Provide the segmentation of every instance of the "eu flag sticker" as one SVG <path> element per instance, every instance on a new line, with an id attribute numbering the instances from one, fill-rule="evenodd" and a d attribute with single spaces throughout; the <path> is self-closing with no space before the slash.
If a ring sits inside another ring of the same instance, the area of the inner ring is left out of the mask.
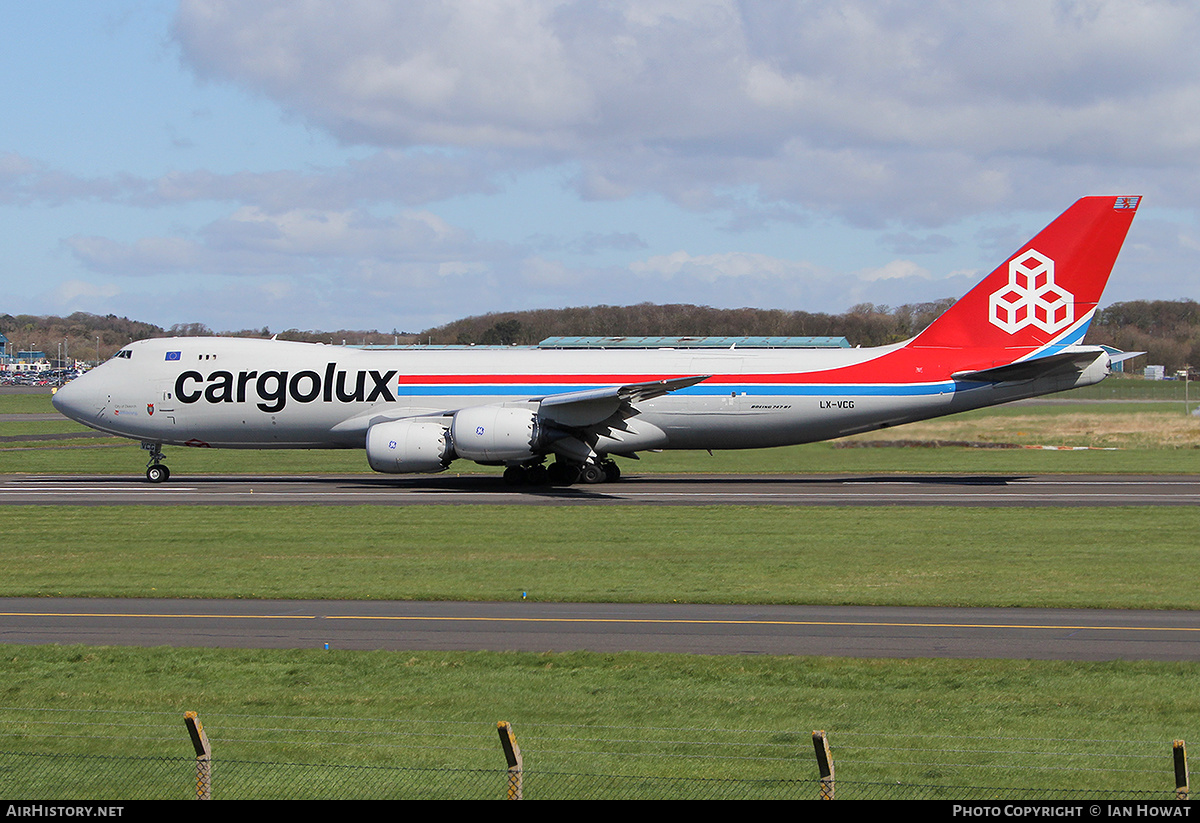
<path id="1" fill-rule="evenodd" d="M 165 361 L 179 361 L 181 358 L 181 351 L 167 351 L 165 357 Z"/>

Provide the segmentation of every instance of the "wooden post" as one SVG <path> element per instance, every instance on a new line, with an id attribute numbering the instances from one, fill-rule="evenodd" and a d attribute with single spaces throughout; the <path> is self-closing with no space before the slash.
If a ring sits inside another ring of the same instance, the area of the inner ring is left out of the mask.
<path id="1" fill-rule="evenodd" d="M 185 723 L 196 753 L 196 780 L 195 799 L 204 800 L 211 800 L 211 747 L 196 712 L 189 711 L 185 713 Z"/>
<path id="2" fill-rule="evenodd" d="M 826 733 L 825 731 L 814 731 L 812 735 L 820 776 L 819 800 L 834 800 L 834 764 Z"/>
<path id="3" fill-rule="evenodd" d="M 523 800 L 523 760 L 511 724 L 501 720 L 498 724 L 498 731 L 502 747 L 506 758 L 508 769 L 507 800 Z"/>
<path id="4" fill-rule="evenodd" d="M 1173 753 L 1177 800 L 1189 800 L 1189 778 L 1186 757 L 1186 748 L 1184 740 L 1175 740 L 1173 746 Z"/>

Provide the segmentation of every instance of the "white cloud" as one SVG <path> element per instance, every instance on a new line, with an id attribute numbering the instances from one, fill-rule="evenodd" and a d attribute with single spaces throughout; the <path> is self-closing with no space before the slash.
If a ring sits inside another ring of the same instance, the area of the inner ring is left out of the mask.
<path id="1" fill-rule="evenodd" d="M 1064 182 L 1102 184 L 1107 163 L 1156 168 L 1155 179 L 1184 173 L 1193 191 L 1200 183 L 1192 162 L 1200 147 L 1200 66 L 1191 56 L 1200 35 L 1200 13 L 1188 6 L 1161 0 L 1048 3 L 1032 0 L 1003 4 L 824 2 L 737 4 L 730 2 L 448 1 L 394 4 L 352 0 L 281 7 L 222 0 L 184 0 L 174 28 L 186 58 L 201 76 L 224 79 L 261 92 L 347 141 L 387 147 L 435 144 L 539 156 L 548 164 L 572 155 L 583 169 L 579 188 L 601 198 L 653 190 L 695 209 L 714 199 L 716 188 L 735 181 L 760 187 L 765 202 L 777 199 L 831 209 L 867 222 L 889 215 L 932 224 L 1003 203 L 1035 201 L 1058 206 Z M 1047 180 L 1045 166 L 1066 167 Z"/>
<path id="2" fill-rule="evenodd" d="M 64 241 L 74 256 L 92 270 L 112 275 L 133 276 L 148 276 L 179 272 L 202 266 L 205 255 L 204 250 L 195 243 L 182 238 L 162 237 L 146 238 L 130 243 L 122 243 L 104 237 L 88 236 L 74 236 Z"/>
<path id="3" fill-rule="evenodd" d="M 432 213 L 421 210 L 383 216 L 360 210 L 338 211 L 296 210 L 276 214 L 247 206 L 200 229 L 197 239 L 181 236 L 147 237 L 126 244 L 103 237 L 74 236 L 64 241 L 74 256 L 88 268 L 101 272 L 131 276 L 186 272 L 255 275 L 285 272 L 343 271 L 354 267 L 367 272 L 381 264 L 420 263 L 431 269 L 457 265 L 462 271 L 474 270 L 480 257 L 497 255 L 498 245 L 481 244 Z"/>
<path id="4" fill-rule="evenodd" d="M 579 80 L 550 19 L 559 3 L 469 0 L 465 2 L 400 4 L 363 2 L 268 6 L 198 2 L 181 5 L 175 31 L 189 58 L 202 74 L 247 82 L 351 140 L 384 143 L 524 146 L 542 142 L 540 135 L 589 117 L 589 88 Z"/>
<path id="5" fill-rule="evenodd" d="M 290 169 L 256 172 L 216 173 L 205 170 L 174 170 L 153 179 L 127 173 L 104 177 L 85 177 L 58 170 L 46 164 L 14 153 L 0 154 L 0 202 L 52 204 L 89 200 L 148 208 L 207 201 L 228 201 L 252 204 L 270 212 L 303 208 L 348 208 L 359 204 L 386 202 L 415 206 L 468 194 L 493 194 L 500 190 L 494 178 L 520 170 L 523 164 L 510 161 L 501 164 L 496 157 L 484 154 L 458 155 L 419 150 L 409 151 L 383 150 L 363 159 L 352 159 L 337 168 Z"/>
<path id="6" fill-rule="evenodd" d="M 522 284 L 538 290 L 561 290 L 578 282 L 578 276 L 561 262 L 540 257 L 531 257 L 522 261 L 520 265 L 520 275 Z"/>
<path id="7" fill-rule="evenodd" d="M 630 265 L 631 272 L 641 275 L 657 275 L 667 278 L 683 278 L 711 283 L 718 280 L 747 278 L 763 280 L 790 277 L 810 277 L 813 272 L 813 266 L 754 253 L 729 253 L 702 255 L 692 255 L 684 251 L 678 251 L 668 255 L 657 255 Z"/>
<path id="8" fill-rule="evenodd" d="M 0 150 L 0 186 L 10 283 L 43 272 L 45 306 L 56 282 L 85 301 L 90 279 L 96 306 L 162 323 L 202 320 L 215 328 L 310 326 L 423 325 L 477 311 L 652 300 L 839 311 L 858 301 L 903 303 L 962 293 L 948 272 L 989 266 L 1082 193 L 1139 193 L 1147 196 L 1109 291 L 1113 299 L 1180 295 L 1195 291 L 1195 206 L 1200 197 L 1200 65 L 1192 54 L 1200 33 L 1200 8 L 1168 0 L 1015 0 L 1011 3 L 679 0 L 337 0 L 283 4 L 181 0 L 170 32 L 183 62 L 170 65 L 149 24 L 110 44 L 29 5 L 61 55 L 86 52 L 98 79 L 81 87 L 70 72 L 30 72 L 29 94 L 3 112 L 16 127 Z M 1172 209 L 1159 227 L 1149 223 L 1148 209 Z M 129 50 L 150 40 L 156 45 L 139 57 Z"/>
<path id="9" fill-rule="evenodd" d="M 859 278 L 868 282 L 915 278 L 927 280 L 931 278 L 930 272 L 910 260 L 894 260 L 881 267 L 863 270 L 858 273 Z"/>
<path id="10" fill-rule="evenodd" d="M 82 304 L 90 304 L 97 299 L 106 300 L 115 297 L 121 293 L 120 288 L 110 283 L 95 283 L 79 280 L 69 280 L 59 285 L 54 291 L 54 298 L 60 305 L 70 307 Z"/>

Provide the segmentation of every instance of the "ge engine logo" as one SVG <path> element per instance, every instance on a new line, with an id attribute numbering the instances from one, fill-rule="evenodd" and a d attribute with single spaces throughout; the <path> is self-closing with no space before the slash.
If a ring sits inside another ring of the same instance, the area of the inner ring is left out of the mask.
<path id="1" fill-rule="evenodd" d="M 1074 295 L 1054 283 L 1054 261 L 1038 252 L 1031 249 L 1009 263 L 1009 279 L 1007 285 L 992 293 L 989 300 L 989 322 L 1011 334 L 1031 325 L 1048 333 L 1056 332 L 1069 326 L 1074 322 Z"/>

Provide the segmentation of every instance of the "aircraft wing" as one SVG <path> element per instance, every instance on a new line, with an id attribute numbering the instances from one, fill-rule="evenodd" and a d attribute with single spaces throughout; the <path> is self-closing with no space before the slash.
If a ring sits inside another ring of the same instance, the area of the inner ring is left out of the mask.
<path id="1" fill-rule="evenodd" d="M 626 411 L 625 417 L 633 415 L 631 404 L 651 399 L 707 380 L 712 375 L 702 375 L 606 387 L 528 398 L 529 402 L 537 403 L 540 417 L 566 427 L 579 428 L 596 425 L 610 420 L 618 411 Z M 373 424 L 392 420 L 417 417 L 451 417 L 460 409 L 430 410 L 416 411 L 401 407 L 384 410 L 371 410 L 346 420 L 333 427 L 335 433 L 364 432 Z"/>
<path id="2" fill-rule="evenodd" d="M 582 427 L 602 423 L 624 408 L 629 408 L 631 404 L 655 398 L 700 383 L 712 375 L 699 375 L 615 386 L 530 398 L 539 404 L 539 415 L 543 418 L 569 427 Z"/>

